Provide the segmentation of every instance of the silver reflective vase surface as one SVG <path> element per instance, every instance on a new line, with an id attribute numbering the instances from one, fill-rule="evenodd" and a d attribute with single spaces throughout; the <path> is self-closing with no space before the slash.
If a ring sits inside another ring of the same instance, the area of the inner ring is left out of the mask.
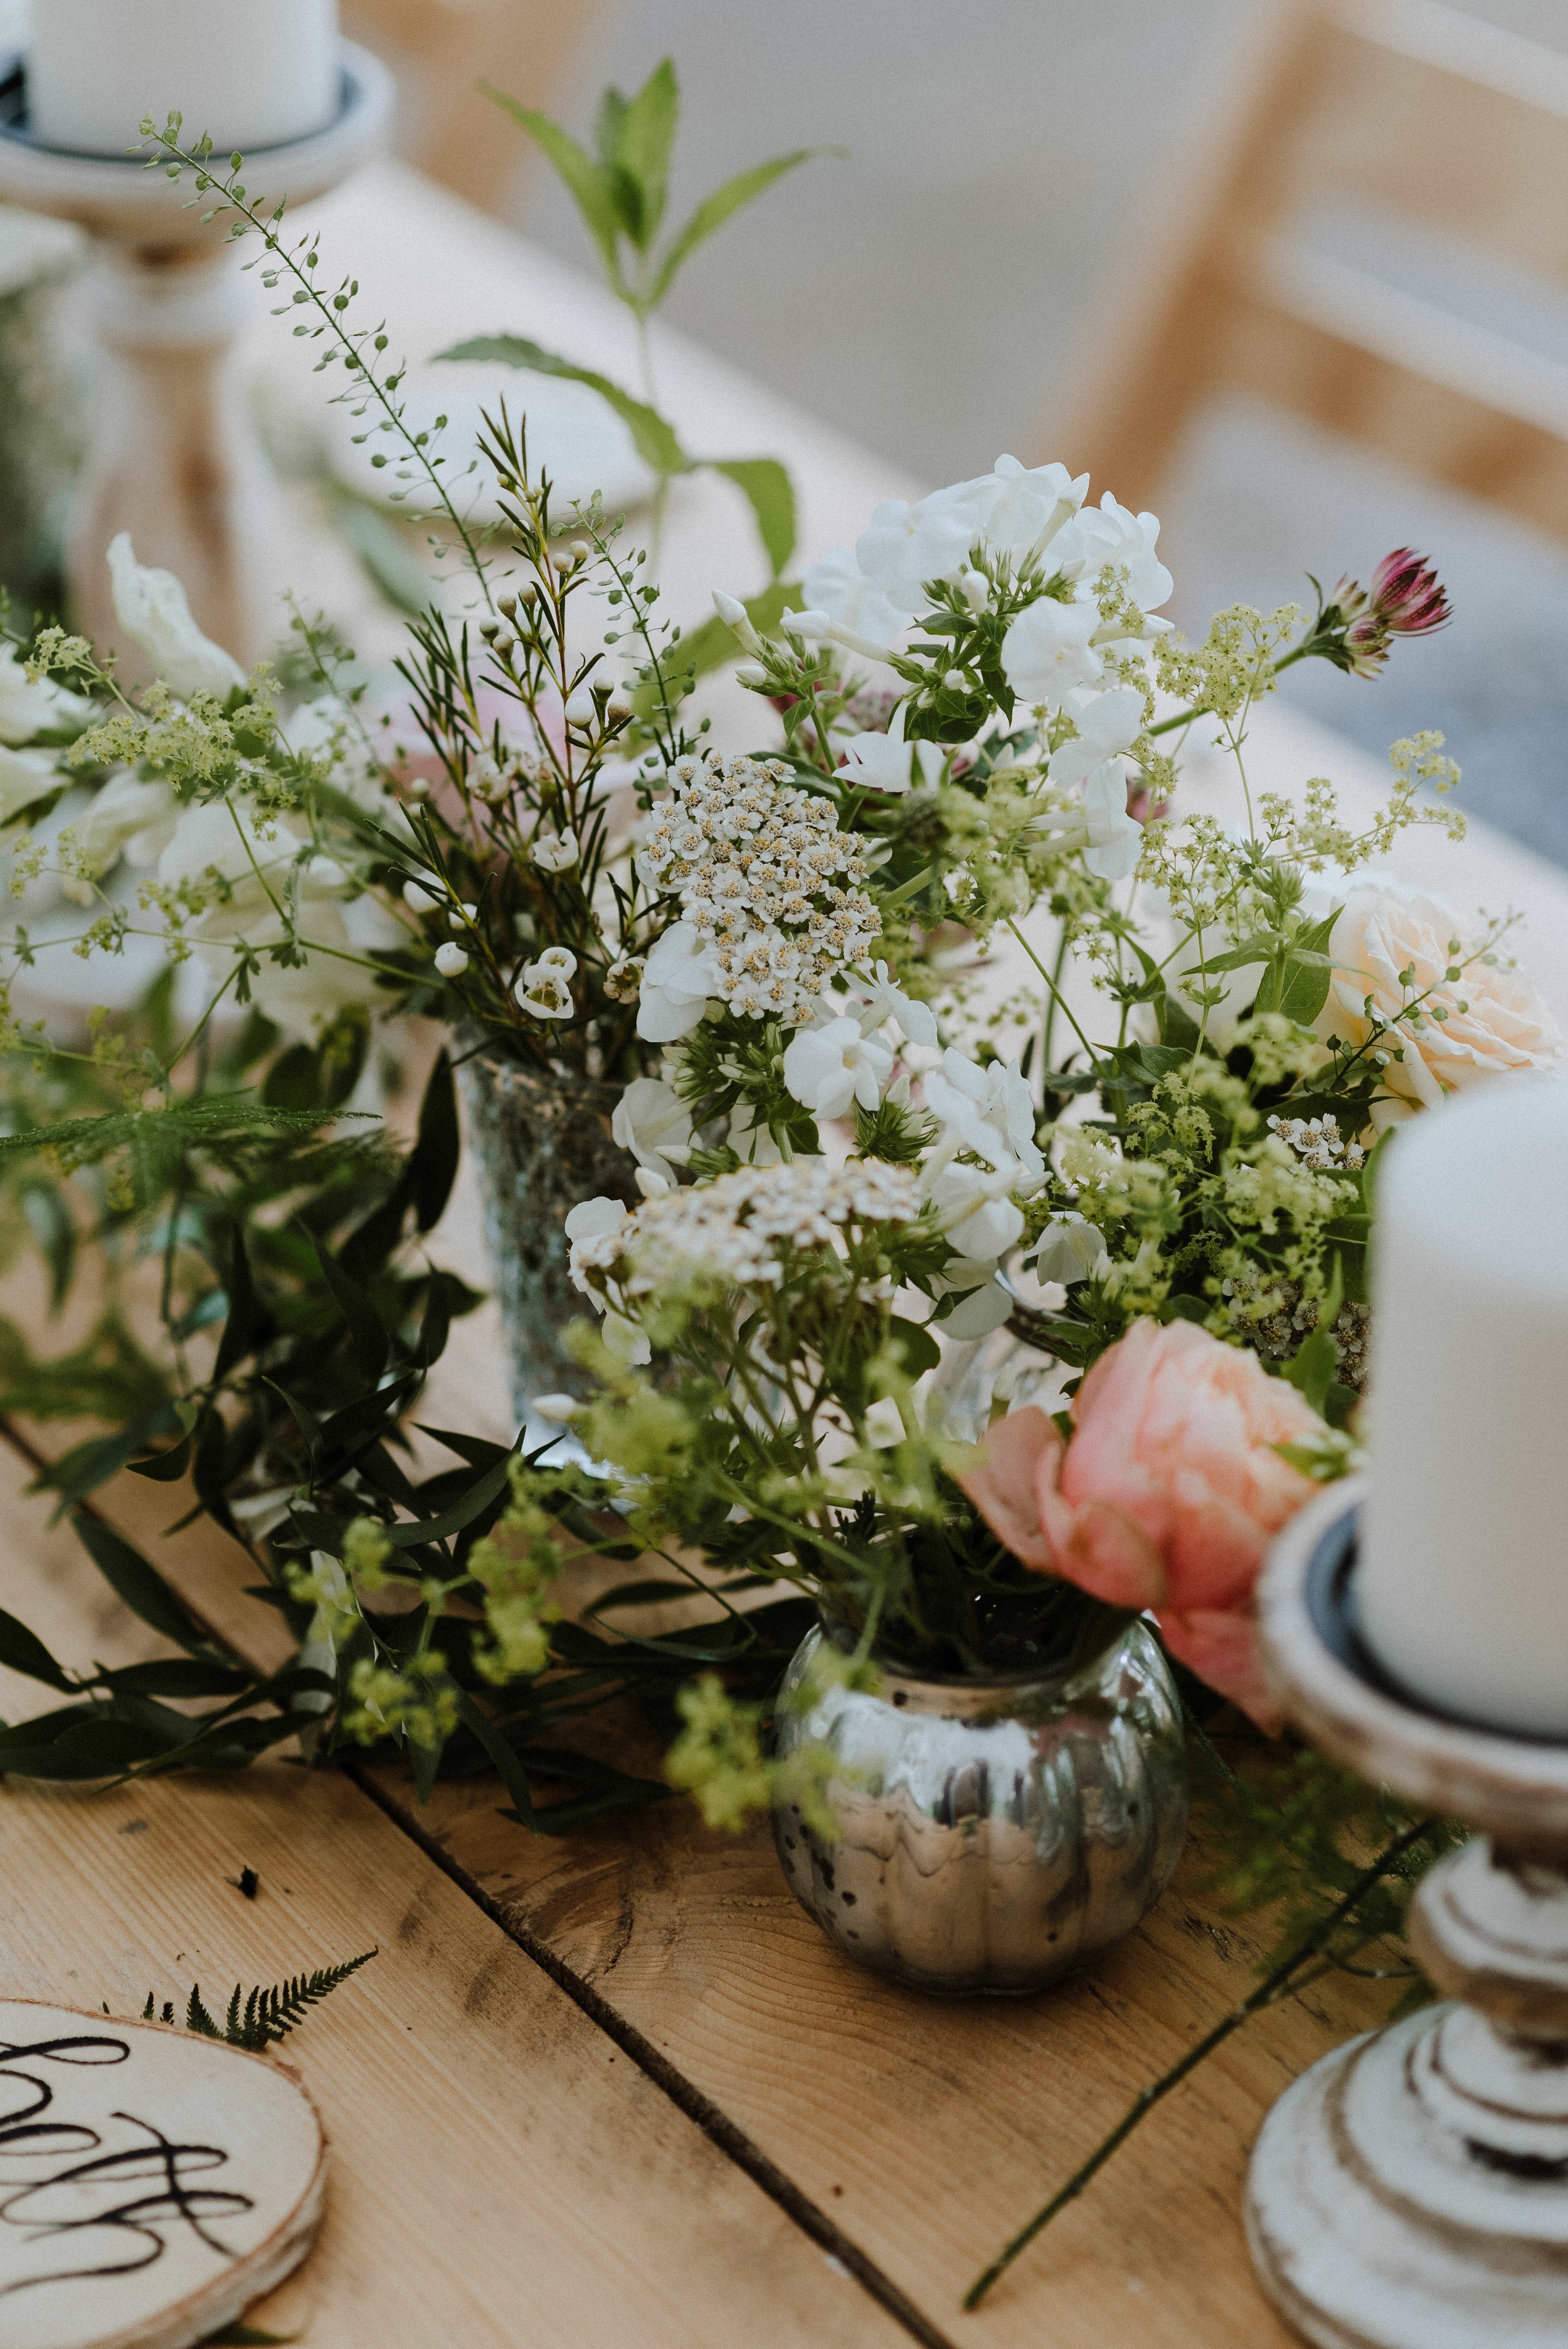
<path id="1" fill-rule="evenodd" d="M 1169 1882 L 1185 1839 L 1188 1795 L 1180 1702 L 1164 1658 L 1146 1625 L 1133 1622 L 1096 1662 L 1069 1678 L 917 1679 L 883 1664 L 876 1693 L 822 1684 L 810 1668 L 826 1634 L 814 1629 L 790 1662 L 775 1711 L 780 1755 L 825 1744 L 838 1764 L 826 1790 L 838 1829 L 830 1838 L 810 1828 L 794 1802 L 775 1808 L 775 1839 L 787 1878 L 800 1904 L 855 1961 L 932 1992 L 1021 1993 L 1043 1988 L 1078 1970 L 1133 1930 Z"/>

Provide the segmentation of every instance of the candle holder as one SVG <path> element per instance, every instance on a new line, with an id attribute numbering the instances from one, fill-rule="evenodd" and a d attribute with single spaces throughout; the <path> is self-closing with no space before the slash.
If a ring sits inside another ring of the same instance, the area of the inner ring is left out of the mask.
<path id="1" fill-rule="evenodd" d="M 248 666 L 277 638 L 276 487 L 232 367 L 233 345 L 251 311 L 222 222 L 203 223 L 187 174 L 174 181 L 134 155 L 119 160 L 45 146 L 29 130 L 24 59 L 15 53 L 0 62 L 0 199 L 84 227 L 98 247 L 88 286 L 94 324 L 108 356 L 104 380 L 95 396 L 90 447 L 67 531 L 66 563 L 77 626 L 101 646 L 115 642 L 115 622 L 106 565 L 107 546 L 119 531 L 129 532 L 139 562 L 172 571 L 184 582 L 198 625 Z M 339 114 L 323 131 L 246 156 L 269 200 L 307 201 L 332 189 L 384 143 L 394 103 L 392 75 L 370 52 L 343 43 Z M 129 651 L 121 656 L 122 675 L 146 675 Z"/>
<path id="2" fill-rule="evenodd" d="M 1410 1934 L 1420 1965 L 1447 1999 L 1334 2052 L 1297 2080 L 1271 2111 L 1252 2157 L 1245 2207 L 1249 2243 L 1263 2285 L 1284 2318 L 1321 2349 L 1557 2349 L 1568 2341 L 1568 1744 L 1475 1726 L 1433 1711 L 1393 1683 L 1364 1646 L 1357 1624 L 1354 1579 L 1360 1479 L 1327 1490 L 1276 1541 L 1261 1588 L 1263 1636 L 1270 1669 L 1293 1718 L 1322 1750 L 1420 1806 L 1474 1825 L 1477 1837 L 1431 1868 L 1414 1899 Z"/>

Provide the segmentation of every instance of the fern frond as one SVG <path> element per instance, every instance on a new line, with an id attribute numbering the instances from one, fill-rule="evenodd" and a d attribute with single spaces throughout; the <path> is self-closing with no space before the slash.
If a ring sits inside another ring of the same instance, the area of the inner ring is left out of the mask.
<path id="1" fill-rule="evenodd" d="M 201 2000 L 198 1985 L 193 1985 L 190 1996 L 184 2025 L 188 2030 L 213 2038 L 221 2038 L 224 2035 Z"/>
<path id="2" fill-rule="evenodd" d="M 141 2014 L 141 2019 L 148 2021 L 155 2020 L 155 2009 L 154 1993 L 150 1990 L 144 2008 Z"/>
<path id="3" fill-rule="evenodd" d="M 241 2011 L 241 1985 L 235 1984 L 222 2036 L 233 2044 L 253 2052 L 263 2052 L 269 2044 L 280 2042 L 306 2018 L 309 2008 L 328 1995 L 378 1952 L 374 1948 L 343 1963 L 294 1977 L 264 1990 L 259 1984 L 251 1990 Z"/>

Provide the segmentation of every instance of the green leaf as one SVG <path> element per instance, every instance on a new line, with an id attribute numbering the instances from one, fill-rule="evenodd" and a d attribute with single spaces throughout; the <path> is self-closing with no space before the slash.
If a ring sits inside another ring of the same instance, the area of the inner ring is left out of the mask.
<path id="1" fill-rule="evenodd" d="M 0 1665 L 67 1693 L 74 1685 L 70 1678 L 34 1633 L 10 1614 L 0 1609 Z"/>
<path id="2" fill-rule="evenodd" d="M 737 174 L 706 197 L 666 248 L 645 306 L 650 309 L 657 307 L 681 268 L 697 247 L 742 209 L 762 194 L 779 179 L 820 153 L 845 151 L 807 148 L 769 160 Z"/>
<path id="3" fill-rule="evenodd" d="M 623 100 L 616 92 L 606 91 L 599 119 L 600 155 L 634 191 L 634 202 L 626 210 L 617 206 L 628 233 L 640 251 L 647 250 L 662 223 L 666 202 L 668 168 L 679 117 L 679 93 L 673 60 L 665 58 L 632 100 Z M 606 138 L 614 140 L 607 154 Z"/>
<path id="4" fill-rule="evenodd" d="M 188 1433 L 176 1444 L 144 1459 L 128 1462 L 129 1472 L 154 1481 L 176 1482 L 184 1475 L 189 1464 L 191 1446 L 191 1436 Z"/>
<path id="5" fill-rule="evenodd" d="M 890 1337 L 901 1350 L 903 1369 L 907 1377 L 914 1379 L 934 1367 L 941 1361 L 941 1349 L 936 1340 L 923 1325 L 911 1324 L 894 1316 L 891 1323 Z"/>
<path id="6" fill-rule="evenodd" d="M 242 1225 L 234 1225 L 226 1288 L 229 1310 L 211 1375 L 215 1386 L 252 1350 L 268 1319 L 256 1295 Z"/>
<path id="7" fill-rule="evenodd" d="M 57 1491 L 60 1496 L 55 1512 L 56 1522 L 90 1493 L 119 1473 L 158 1436 L 171 1431 L 175 1420 L 172 1407 L 166 1402 L 139 1416 L 133 1423 L 118 1433 L 89 1439 L 71 1448 L 37 1476 L 38 1487 Z"/>
<path id="8" fill-rule="evenodd" d="M 164 1577 L 101 1518 L 79 1509 L 71 1516 L 74 1529 L 107 1581 L 127 1606 L 155 1630 L 191 1655 L 210 1655 L 217 1643 L 190 1612 Z"/>
<path id="9" fill-rule="evenodd" d="M 422 1234 L 433 1228 L 446 1206 L 458 1169 L 460 1145 L 455 1087 L 449 1057 L 444 1049 L 434 1062 L 422 1102 L 415 1145 L 405 1173 L 415 1207 L 418 1228 Z"/>
<path id="10" fill-rule="evenodd" d="M 640 457 L 657 474 L 664 479 L 692 471 L 692 461 L 684 451 L 672 427 L 655 410 L 593 369 L 578 366 L 547 351 L 528 338 L 512 335 L 480 336 L 435 355 L 442 361 L 484 360 L 497 362 L 560 379 L 578 382 L 595 391 L 625 423 Z"/>
<path id="11" fill-rule="evenodd" d="M 512 1802 L 519 1822 L 537 1832 L 538 1824 L 526 1769 L 490 1718 L 467 1692 L 459 1692 L 456 1699 L 459 1717 L 477 1739 L 496 1769 Z"/>
<path id="12" fill-rule="evenodd" d="M 1303 1027 L 1310 1026 L 1326 1001 L 1333 976 L 1333 963 L 1326 949 L 1341 908 L 1337 908 L 1299 935 L 1286 961 L 1276 1009 Z"/>
<path id="13" fill-rule="evenodd" d="M 416 1547 L 427 1543 L 445 1539 L 465 1527 L 505 1488 L 510 1477 L 511 1454 L 507 1455 L 479 1477 L 459 1502 L 428 1523 L 397 1523 L 382 1528 L 394 1548 Z"/>
<path id="14" fill-rule="evenodd" d="M 503 109 L 537 142 L 570 192 L 589 232 L 599 247 L 614 287 L 624 297 L 617 251 L 618 220 L 608 177 L 570 134 L 538 109 L 526 107 L 483 80 L 479 85 L 482 93 Z"/>
<path id="15" fill-rule="evenodd" d="M 790 477 L 782 464 L 772 459 L 708 460 L 711 470 L 727 477 L 738 487 L 750 503 L 774 577 L 779 577 L 795 550 L 797 533 L 796 503 Z"/>
<path id="16" fill-rule="evenodd" d="M 315 1254 L 323 1277 L 348 1327 L 352 1359 L 369 1387 L 373 1388 L 386 1364 L 389 1342 L 387 1329 L 367 1293 L 335 1261 L 331 1251 L 315 1242 Z"/>

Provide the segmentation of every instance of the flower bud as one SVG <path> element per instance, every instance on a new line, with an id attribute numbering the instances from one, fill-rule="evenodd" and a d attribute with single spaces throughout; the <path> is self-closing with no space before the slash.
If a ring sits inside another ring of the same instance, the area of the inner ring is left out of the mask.
<path id="1" fill-rule="evenodd" d="M 568 697 L 563 713 L 569 725 L 582 728 L 590 727 L 596 712 L 593 697 L 588 688 L 580 687 Z"/>
<path id="2" fill-rule="evenodd" d="M 462 947 L 454 942 L 449 941 L 438 948 L 434 959 L 436 969 L 443 978 L 452 979 L 460 977 L 469 966 L 469 956 Z"/>
<path id="3" fill-rule="evenodd" d="M 742 603 L 723 591 L 714 590 L 713 602 L 717 616 L 731 629 L 747 650 L 755 653 L 761 649 L 761 640 Z"/>
<path id="4" fill-rule="evenodd" d="M 738 682 L 750 689 L 766 689 L 769 682 L 767 670 L 761 664 L 753 661 L 739 664 L 735 672 Z"/>

